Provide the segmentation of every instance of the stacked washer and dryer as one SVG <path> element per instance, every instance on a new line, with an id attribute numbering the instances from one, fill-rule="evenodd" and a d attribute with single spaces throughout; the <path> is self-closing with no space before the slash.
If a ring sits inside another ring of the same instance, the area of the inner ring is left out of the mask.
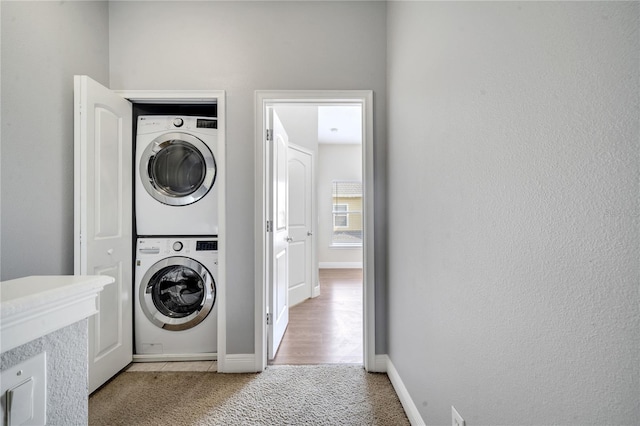
<path id="1" fill-rule="evenodd" d="M 217 350 L 217 325 L 216 284 L 218 265 L 218 192 L 216 184 L 216 158 L 218 138 L 217 119 L 213 117 L 153 115 L 140 115 L 137 120 L 136 143 L 135 215 L 137 232 L 134 289 L 134 317 L 135 353 L 139 358 L 152 360 L 173 359 L 213 359 Z"/>

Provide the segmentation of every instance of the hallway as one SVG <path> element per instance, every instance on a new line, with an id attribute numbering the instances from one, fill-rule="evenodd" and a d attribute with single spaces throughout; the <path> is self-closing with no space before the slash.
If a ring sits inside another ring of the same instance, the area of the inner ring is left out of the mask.
<path id="1" fill-rule="evenodd" d="M 319 269 L 321 295 L 315 298 L 307 300 L 291 308 L 289 312 L 289 324 L 275 359 L 269 363 L 273 365 L 294 364 L 353 363 L 363 364 L 363 337 L 362 284 L 363 280 L 362 269 Z"/>

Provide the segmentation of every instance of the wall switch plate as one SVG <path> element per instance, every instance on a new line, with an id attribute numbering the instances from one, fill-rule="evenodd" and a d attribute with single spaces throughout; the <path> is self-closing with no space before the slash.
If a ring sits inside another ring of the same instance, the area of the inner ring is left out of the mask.
<path id="1" fill-rule="evenodd" d="M 46 425 L 46 354 L 43 352 L 37 355 L 1 372 L 0 377 L 0 420 L 1 424 L 9 426 L 22 425 Z"/>
<path id="2" fill-rule="evenodd" d="M 29 424 L 33 420 L 34 414 L 34 401 L 33 394 L 34 382 L 33 377 L 29 377 L 27 380 L 16 386 L 6 391 L 6 410 L 7 426 Z"/>
<path id="3" fill-rule="evenodd" d="M 451 406 L 452 420 L 452 426 L 465 426 L 465 422 L 461 415 L 460 415 L 454 407 L 455 406 Z"/>

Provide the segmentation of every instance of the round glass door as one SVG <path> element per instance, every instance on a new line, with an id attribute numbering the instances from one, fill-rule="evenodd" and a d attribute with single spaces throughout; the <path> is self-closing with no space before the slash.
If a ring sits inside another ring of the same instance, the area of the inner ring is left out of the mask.
<path id="1" fill-rule="evenodd" d="M 192 328 L 204 320 L 213 308 L 216 295 L 215 283 L 209 271 L 200 263 L 192 259 L 181 257 L 173 257 L 157 262 L 147 271 L 141 283 L 140 302 L 143 311 L 149 320 L 157 326 L 168 330 L 177 331 Z"/>
<path id="2" fill-rule="evenodd" d="M 214 185 L 217 171 L 215 159 L 208 146 L 201 140 L 191 135 L 183 133 L 169 133 L 158 137 L 151 142 L 144 151 L 140 163 L 140 174 L 143 185 L 149 194 L 156 200 L 168 205 L 181 206 L 192 204 L 205 196 Z"/>

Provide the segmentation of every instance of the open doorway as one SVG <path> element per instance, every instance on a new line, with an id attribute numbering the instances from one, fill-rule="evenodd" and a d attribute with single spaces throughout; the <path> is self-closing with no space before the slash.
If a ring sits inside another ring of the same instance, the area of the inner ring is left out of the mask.
<path id="1" fill-rule="evenodd" d="M 362 245 L 363 241 L 362 144 L 362 104 L 316 104 L 302 104 L 275 105 L 273 109 L 281 123 L 288 142 L 288 234 L 291 239 L 288 246 L 289 258 L 288 324 L 273 358 L 269 357 L 269 364 L 288 364 L 363 363 L 363 302 Z"/>
<path id="2" fill-rule="evenodd" d="M 316 171 L 320 173 L 321 153 L 318 121 L 322 119 L 319 110 L 330 113 L 332 109 L 350 107 L 357 112 L 359 144 L 352 142 L 351 151 L 356 153 L 356 162 L 360 167 L 356 175 L 335 177 L 328 182 L 328 212 L 331 230 L 322 234 L 319 217 L 321 196 L 317 195 L 317 213 L 311 233 L 318 233 L 313 245 L 315 251 L 311 297 L 320 292 L 320 297 L 306 302 L 322 301 L 322 287 L 316 288 L 322 278 L 342 282 L 340 298 L 354 299 L 360 307 L 355 319 L 351 311 L 344 321 L 357 322 L 359 341 L 354 358 L 343 358 L 334 362 L 362 362 L 367 370 L 374 369 L 375 356 L 373 246 L 373 192 L 372 95 L 371 91 L 291 91 L 277 92 L 257 91 L 256 96 L 256 308 L 256 368 L 261 371 L 267 364 L 267 353 L 273 357 L 270 334 L 286 315 L 287 323 L 290 313 L 288 299 L 277 294 L 278 284 L 289 268 L 278 260 L 292 257 L 296 263 L 300 258 L 287 249 L 281 249 L 281 240 L 294 241 L 288 229 L 283 234 L 280 217 L 285 217 L 277 203 L 289 206 L 284 197 L 277 194 L 286 173 L 279 153 L 288 152 L 290 146 L 298 146 L 316 153 Z M 285 129 L 282 123 L 287 121 L 287 109 L 304 108 L 315 108 L 314 147 L 305 146 L 305 142 L 293 125 Z M 337 123 L 326 128 L 329 137 L 343 136 Z M 335 257 L 322 259 L 318 252 L 326 247 Z M 348 197 L 359 198 L 359 208 L 352 204 Z M 331 298 L 332 289 L 327 287 L 327 298 Z M 349 157 L 343 154 L 333 158 Z M 345 117 L 344 109 L 339 115 Z M 316 190 L 321 191 L 319 182 Z M 289 193 L 288 188 L 281 193 Z"/>

